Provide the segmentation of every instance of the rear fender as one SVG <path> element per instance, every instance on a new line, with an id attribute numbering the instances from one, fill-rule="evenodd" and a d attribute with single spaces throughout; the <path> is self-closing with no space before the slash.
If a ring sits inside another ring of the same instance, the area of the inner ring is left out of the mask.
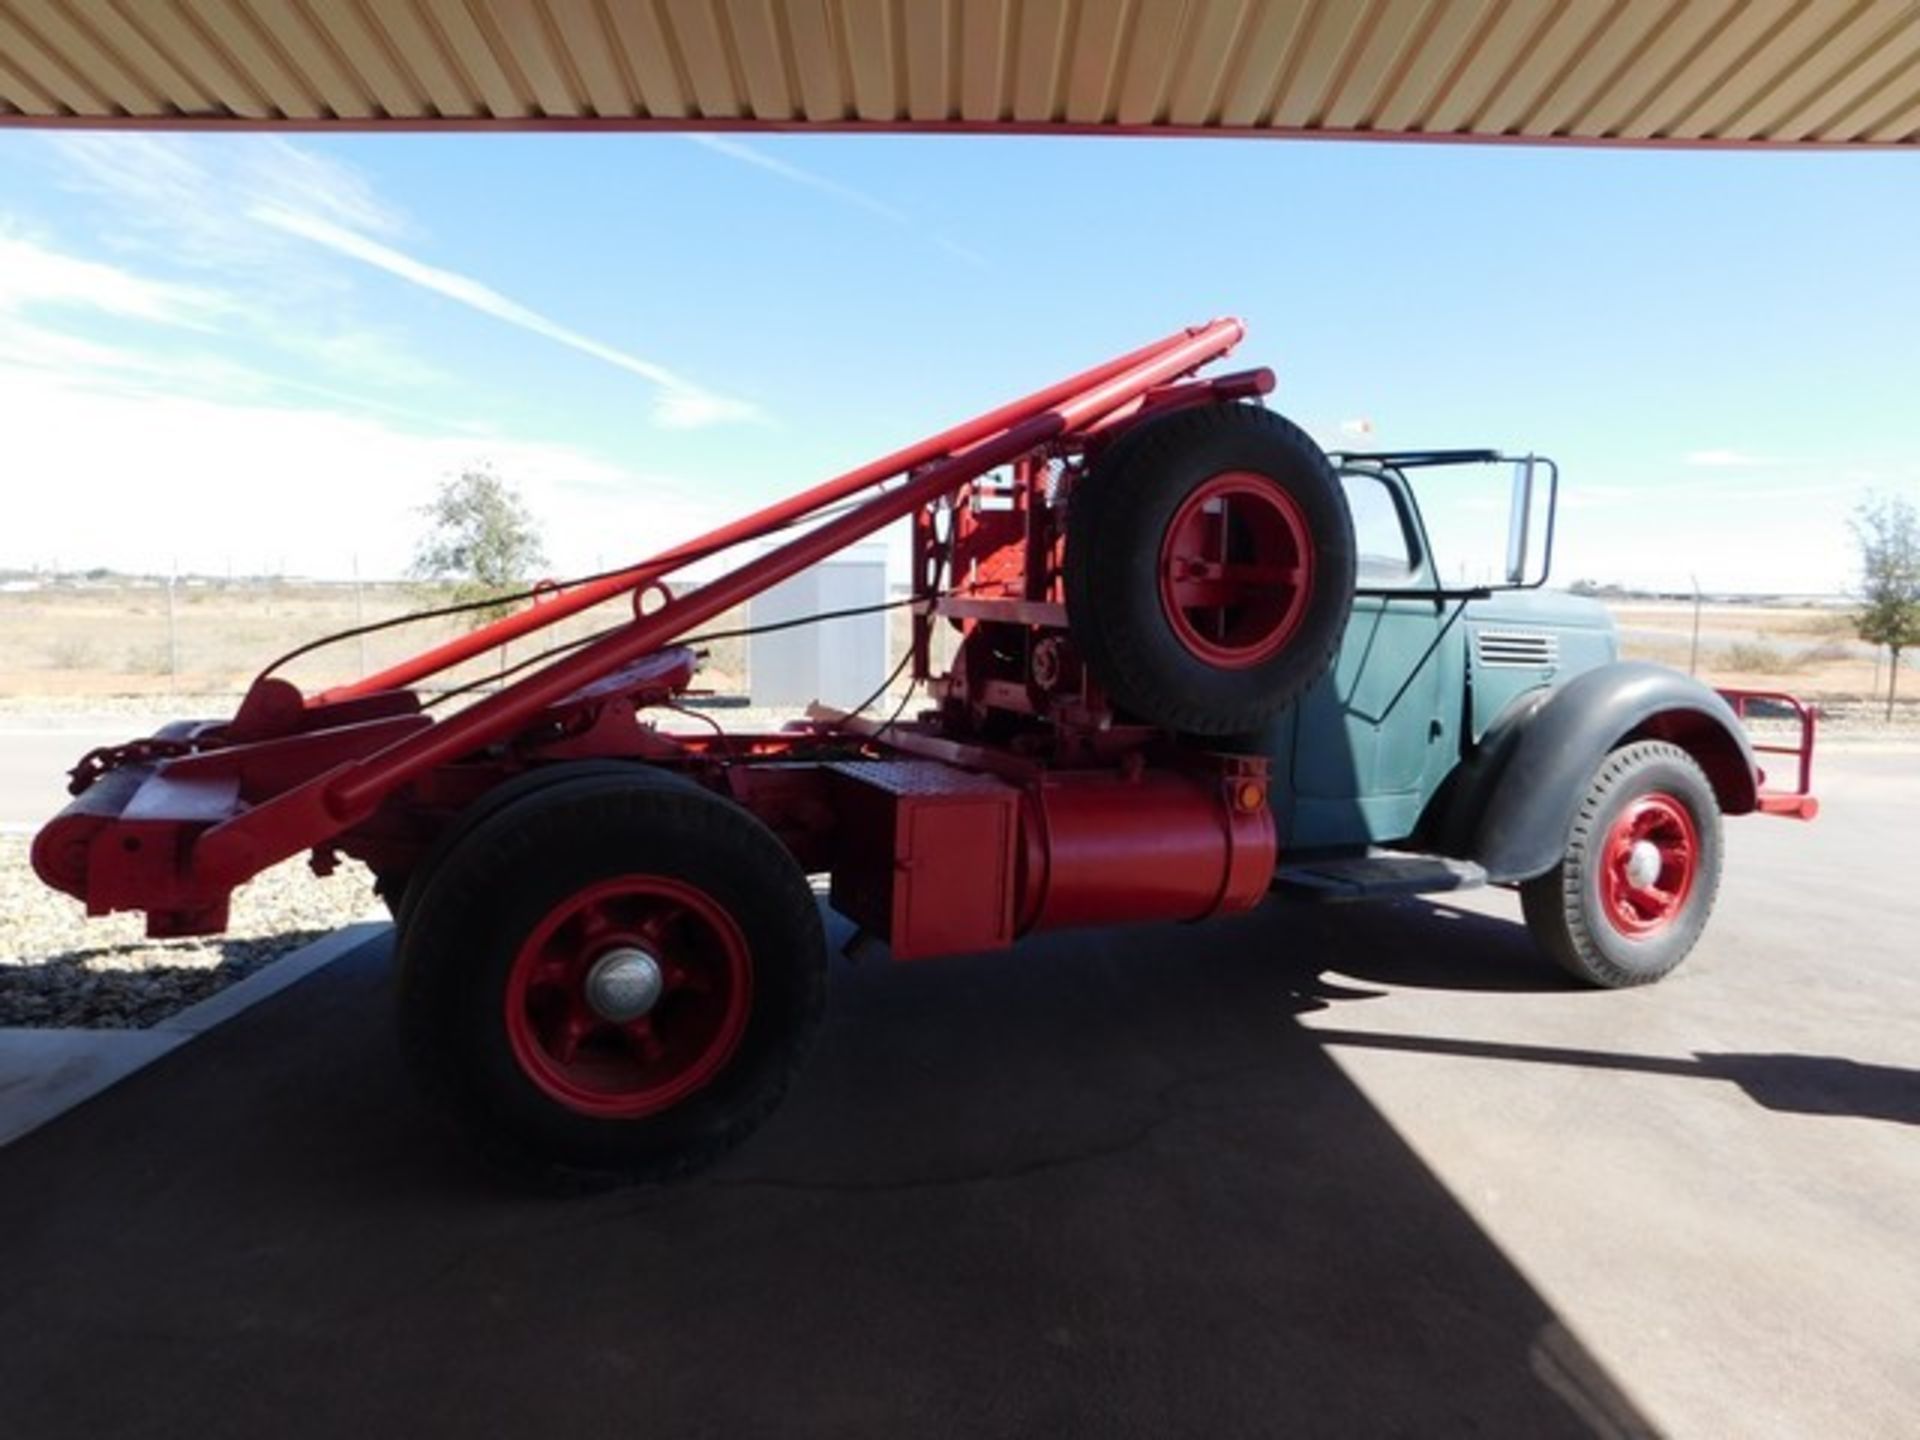
<path id="1" fill-rule="evenodd" d="M 1721 696 L 1687 675 L 1647 662 L 1623 661 L 1585 671 L 1554 691 L 1522 696 L 1499 718 L 1483 743 L 1484 763 L 1464 768 L 1461 788 L 1452 798 L 1446 828 L 1462 852 L 1479 862 L 1494 881 L 1519 881 L 1544 873 L 1561 860 L 1575 813 L 1604 757 L 1619 746 L 1643 739 L 1667 740 L 1688 752 L 1706 773 L 1724 814 L 1749 814 L 1756 806 L 1757 766 L 1743 726 Z"/>

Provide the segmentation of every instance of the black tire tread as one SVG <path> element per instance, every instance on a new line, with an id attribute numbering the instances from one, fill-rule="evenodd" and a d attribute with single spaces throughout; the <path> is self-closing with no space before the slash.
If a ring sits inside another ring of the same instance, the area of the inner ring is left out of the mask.
<path id="1" fill-rule="evenodd" d="M 1103 599 L 1103 590 L 1114 583 L 1105 568 L 1088 557 L 1106 549 L 1103 539 L 1146 505 L 1165 468 L 1183 452 L 1210 439 L 1248 430 L 1262 431 L 1288 449 L 1302 452 L 1307 464 L 1327 465 L 1319 446 L 1293 422 L 1265 408 L 1240 404 L 1195 406 L 1143 424 L 1123 435 L 1097 462 L 1093 482 L 1075 489 L 1064 583 L 1069 619 L 1075 639 L 1095 674 L 1118 703 L 1165 728 L 1206 738 L 1253 733 L 1296 696 L 1288 695 L 1227 711 L 1166 680 L 1143 659 L 1144 611 Z M 1304 635 L 1295 643 L 1313 648 L 1286 652 L 1303 673 L 1317 680 L 1331 666 L 1344 636 L 1344 608 L 1341 623 L 1330 625 L 1316 640 Z M 1353 544 L 1349 519 L 1343 554 L 1327 554 L 1335 584 L 1350 601 Z"/>
<path id="2" fill-rule="evenodd" d="M 490 789 L 453 817 L 435 838 L 410 872 L 379 877 L 376 887 L 399 931 L 405 928 L 420 895 L 441 863 L 478 824 L 526 795 L 556 783 L 590 776 L 638 773 L 644 768 L 636 761 L 611 759 L 568 760 L 528 770 Z"/>
<path id="3" fill-rule="evenodd" d="M 627 773 L 576 776 L 526 793 L 470 828 L 421 892 L 399 955 L 396 998 L 403 1048 L 410 1068 L 423 1091 L 495 1162 L 547 1184 L 576 1188 L 679 1179 L 714 1163 L 761 1125 L 783 1099 L 823 1020 L 827 990 L 824 934 L 817 905 L 805 877 L 776 837 L 748 812 L 682 778 L 641 765 L 628 765 Z M 796 937 L 804 967 L 792 1013 L 783 1018 L 793 1033 L 780 1067 L 717 1125 L 668 1146 L 620 1156 L 563 1154 L 502 1126 L 495 1110 L 471 1082 L 457 1037 L 444 1022 L 458 976 L 456 965 L 431 963 L 440 930 L 453 928 L 493 887 L 508 883 L 542 848 L 562 843 L 582 825 L 636 814 L 689 849 L 707 839 L 736 850 L 743 868 L 786 878 L 761 897 L 767 922 Z"/>
<path id="4" fill-rule="evenodd" d="M 1629 969 L 1610 959 L 1596 943 L 1584 919 L 1586 861 L 1598 839 L 1599 818 L 1618 789 L 1653 763 L 1669 763 L 1692 775 L 1706 799 L 1713 824 L 1702 842 L 1712 855 L 1697 883 L 1704 886 L 1696 918 L 1690 922 L 1696 939 L 1712 915 L 1721 877 L 1719 815 L 1710 781 L 1691 755 L 1681 747 L 1665 741 L 1637 741 L 1610 751 L 1583 797 L 1571 825 L 1565 857 L 1554 868 L 1521 884 L 1522 914 L 1538 945 L 1564 970 L 1588 984 L 1613 990 L 1651 983 L 1671 972 L 1690 951 L 1691 942 L 1655 969 Z"/>

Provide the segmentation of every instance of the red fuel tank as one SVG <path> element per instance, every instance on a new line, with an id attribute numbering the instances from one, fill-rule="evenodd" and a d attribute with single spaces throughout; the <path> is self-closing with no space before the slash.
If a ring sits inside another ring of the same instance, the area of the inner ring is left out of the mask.
<path id="1" fill-rule="evenodd" d="M 1216 773 L 1144 769 L 1133 775 L 1061 773 L 1029 786 L 1023 794 L 1017 931 L 1158 920 L 1191 920 L 1253 908 L 1267 892 L 1275 869 L 1276 839 L 1263 760 L 1224 759 Z"/>

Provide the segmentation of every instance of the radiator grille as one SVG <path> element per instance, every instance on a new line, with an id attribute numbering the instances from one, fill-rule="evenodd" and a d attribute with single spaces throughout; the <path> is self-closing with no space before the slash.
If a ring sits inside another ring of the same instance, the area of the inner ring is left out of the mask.
<path id="1" fill-rule="evenodd" d="M 1552 668 L 1558 661 L 1557 637 L 1552 632 L 1481 629 L 1475 635 L 1475 661 L 1478 666 L 1493 668 Z"/>

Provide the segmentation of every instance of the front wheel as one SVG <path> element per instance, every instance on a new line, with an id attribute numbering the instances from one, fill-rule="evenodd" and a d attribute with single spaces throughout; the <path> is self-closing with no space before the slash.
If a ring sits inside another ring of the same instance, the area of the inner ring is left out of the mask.
<path id="1" fill-rule="evenodd" d="M 1693 758 L 1674 744 L 1646 740 L 1624 746 L 1607 755 L 1578 807 L 1561 864 L 1521 885 L 1523 912 L 1538 945 L 1566 970 L 1590 984 L 1614 989 L 1650 983 L 1669 973 L 1688 955 L 1706 926 L 1716 898 L 1722 863 L 1721 815 L 1711 785 Z"/>
<path id="2" fill-rule="evenodd" d="M 423 1087 L 490 1152 L 518 1167 L 586 1180 L 655 1180 L 683 1174 L 717 1159 L 760 1124 L 779 1101 L 821 1021 L 826 973 L 824 934 L 804 875 L 776 838 L 744 810 L 684 780 L 632 766 L 628 773 L 594 775 L 543 786 L 500 808 L 461 836 L 411 903 L 399 947 L 399 1016 L 404 1050 Z"/>

